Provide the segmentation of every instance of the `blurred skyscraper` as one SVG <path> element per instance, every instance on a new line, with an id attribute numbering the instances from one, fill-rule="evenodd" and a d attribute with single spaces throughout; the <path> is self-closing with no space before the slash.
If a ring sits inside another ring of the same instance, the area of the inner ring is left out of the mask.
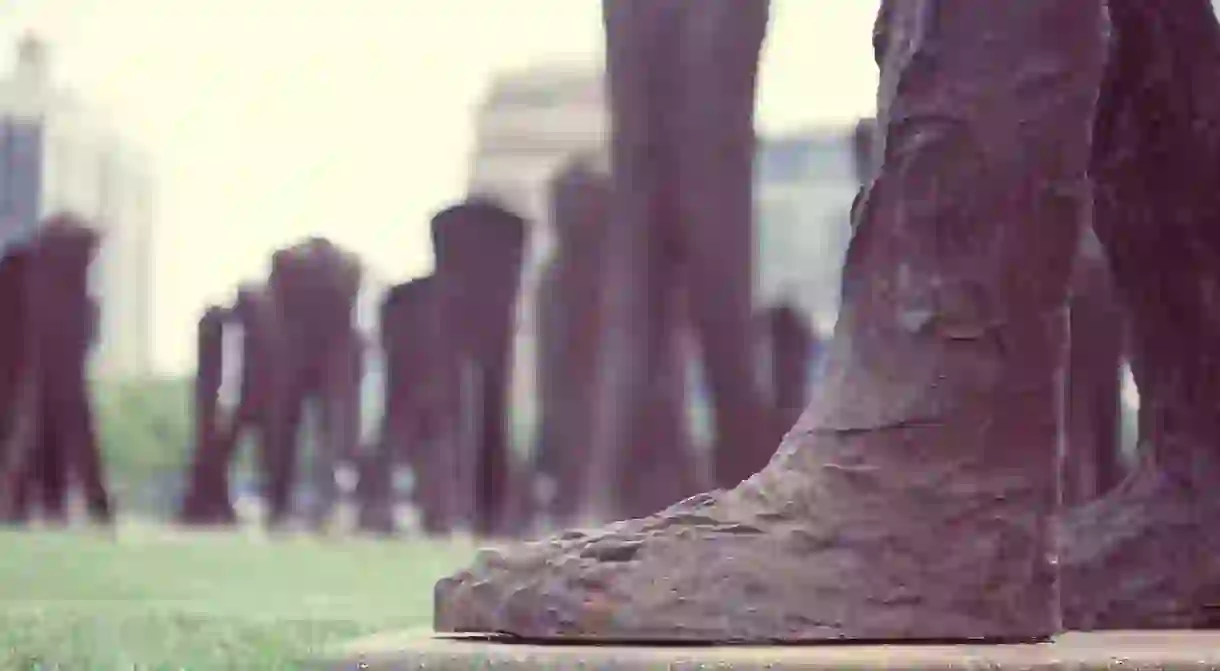
<path id="1" fill-rule="evenodd" d="M 65 209 L 86 218 L 103 233 L 103 248 L 93 267 L 92 291 L 101 299 L 101 338 L 93 360 L 93 373 L 106 377 L 138 377 L 152 373 L 152 226 L 154 217 L 153 180 L 140 154 L 120 141 L 96 113 L 88 109 L 74 94 L 52 83 L 46 46 L 36 37 L 26 35 L 19 43 L 16 65 L 12 73 L 0 83 L 0 146 L 3 152 L 0 174 L 2 229 L 32 228 L 41 217 Z"/>

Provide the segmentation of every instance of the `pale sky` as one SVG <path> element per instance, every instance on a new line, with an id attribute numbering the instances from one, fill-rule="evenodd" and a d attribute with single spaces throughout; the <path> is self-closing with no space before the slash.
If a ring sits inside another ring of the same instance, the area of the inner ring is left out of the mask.
<path id="1" fill-rule="evenodd" d="M 472 148 L 474 112 L 493 73 L 554 60 L 596 60 L 602 48 L 599 0 L 0 0 L 0 68 L 8 69 L 15 37 L 32 28 L 50 43 L 53 75 L 146 152 L 158 181 L 155 250 L 155 362 L 165 372 L 193 367 L 195 321 L 205 302 L 225 298 L 237 282 L 263 274 L 267 255 L 274 249 L 307 235 L 322 234 L 360 254 L 378 277 L 393 283 L 428 271 L 431 262 L 426 223 L 432 213 L 462 197 Z M 879 0 L 774 0 L 758 98 L 758 125 L 762 134 L 872 114 L 877 76 L 871 53 L 871 27 Z"/>

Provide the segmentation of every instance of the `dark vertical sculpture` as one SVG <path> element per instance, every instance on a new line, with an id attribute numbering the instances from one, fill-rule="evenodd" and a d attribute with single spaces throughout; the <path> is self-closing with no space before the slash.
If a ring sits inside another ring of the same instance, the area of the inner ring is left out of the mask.
<path id="1" fill-rule="evenodd" d="M 1070 285 L 1070 337 L 1065 397 L 1067 402 L 1062 501 L 1067 505 L 1081 504 L 1098 498 L 1116 486 L 1124 475 L 1121 457 L 1121 367 L 1124 353 L 1126 321 L 1119 306 L 1105 253 L 1090 226 L 1086 226 Z"/>
<path id="2" fill-rule="evenodd" d="M 1090 133 L 1106 51 L 1105 15 L 1101 0 L 983 3 L 966 0 L 885 0 L 874 37 L 880 69 L 877 168 L 853 211 L 853 236 L 845 263 L 840 315 L 808 408 L 766 467 L 736 487 L 694 496 L 653 515 L 481 556 L 473 567 L 437 584 L 435 626 L 440 631 L 496 631 L 536 638 L 731 641 L 766 642 L 815 639 L 1028 638 L 1050 635 L 1059 628 L 1051 527 L 1055 504 L 1060 382 L 1066 332 L 1066 289 L 1087 194 Z M 716 18 L 762 4 L 704 0 L 698 4 L 706 47 L 729 55 L 745 21 L 735 17 L 718 33 Z M 614 37 L 628 15 L 642 34 L 666 25 L 631 13 L 681 5 L 610 0 L 606 5 L 611 71 L 629 49 Z M 722 296 L 700 285 L 708 301 Z M 616 144 L 625 123 L 615 119 Z"/>
<path id="3" fill-rule="evenodd" d="M 876 118 L 864 118 L 858 120 L 853 130 L 851 140 L 853 164 L 856 179 L 862 188 L 871 180 L 876 171 L 878 159 L 875 140 L 876 128 Z"/>
<path id="4" fill-rule="evenodd" d="M 87 384 L 87 361 L 95 331 L 96 307 L 88 293 L 88 269 L 101 243 L 99 235 L 72 215 L 60 214 L 47 219 L 27 242 L 10 248 L 3 261 L 5 311 L 16 318 L 5 331 L 5 390 L 0 397 L 5 402 L 0 467 L 0 518 L 17 521 L 27 518 L 36 493 L 51 519 L 64 519 L 67 487 L 74 481 L 82 488 L 89 516 L 97 524 L 110 524 L 113 513 L 95 431 Z"/>
<path id="5" fill-rule="evenodd" d="M 9 522 L 23 521 L 21 511 L 28 507 L 29 487 L 23 479 L 25 465 L 31 449 L 32 412 L 34 408 L 31 381 L 34 375 L 26 373 L 36 364 L 25 352 L 30 349 L 29 302 L 26 298 L 28 254 L 27 242 L 10 238 L 5 246 L 0 261 L 0 320 L 8 326 L 0 330 L 0 443 L 0 521 Z"/>
<path id="6" fill-rule="evenodd" d="M 817 339 L 801 312 L 793 305 L 782 303 L 768 308 L 760 315 L 767 387 L 769 391 L 772 434 L 777 441 L 794 425 L 807 404 L 807 390 L 809 385 L 811 363 Z"/>
<path id="7" fill-rule="evenodd" d="M 768 455 L 763 406 L 753 369 L 751 332 L 754 229 L 752 224 L 753 88 L 769 10 L 768 2 L 700 2 L 636 3 L 606 0 L 603 11 L 607 43 L 607 71 L 612 113 L 612 177 L 611 222 L 606 239 L 607 279 L 598 412 L 588 471 L 609 486 L 591 487 L 583 508 L 590 517 L 645 514 L 681 497 L 690 460 L 685 446 L 665 434 L 680 433 L 684 413 L 664 412 L 674 384 L 683 378 L 684 364 L 669 358 L 684 309 L 688 309 L 713 397 L 716 439 L 713 470 L 716 483 L 731 487 L 765 463 Z M 647 473 L 628 467 L 632 463 L 651 463 Z"/>
<path id="8" fill-rule="evenodd" d="M 420 513 L 422 530 L 430 534 L 444 533 L 442 510 L 444 488 L 450 484 L 437 471 L 433 464 L 435 449 L 437 364 L 441 352 L 432 276 L 426 276 L 393 286 L 386 293 L 380 307 L 380 338 L 384 354 L 385 376 L 384 412 L 376 448 L 370 452 L 361 471 L 358 489 L 361 508 L 359 523 L 362 529 L 378 533 L 392 533 L 395 529 L 393 513 L 393 468 L 400 463 L 408 463 L 414 476 L 413 501 Z"/>
<path id="9" fill-rule="evenodd" d="M 266 446 L 270 407 L 275 387 L 275 372 L 280 334 L 280 325 L 276 305 L 265 283 L 245 283 L 239 287 L 231 313 L 230 326 L 240 327 L 240 383 L 238 403 L 236 409 L 226 425 L 227 430 L 221 440 L 230 462 L 241 438 L 251 434 L 260 451 Z"/>
<path id="10" fill-rule="evenodd" d="M 566 524 L 575 523 L 582 495 L 589 487 L 610 485 L 606 482 L 588 482 L 585 469 L 591 435 L 598 348 L 601 329 L 596 301 L 603 287 L 604 238 L 608 223 L 609 187 L 607 178 L 597 173 L 581 158 L 562 169 L 551 183 L 551 218 L 555 233 L 555 251 L 543 272 L 538 301 L 538 366 L 541 421 L 535 461 L 538 470 L 553 482 L 553 497 L 548 511 L 554 521 Z"/>
<path id="11" fill-rule="evenodd" d="M 274 253 L 267 294 L 275 313 L 275 331 L 266 366 L 268 392 L 262 458 L 268 505 L 268 522 L 273 528 L 285 522 L 290 512 L 290 496 L 296 468 L 299 429 L 306 399 L 315 399 L 320 410 L 320 438 L 314 468 L 315 506 L 307 512 L 308 522 L 316 530 L 326 525 L 336 498 L 335 467 L 341 458 L 356 452 L 359 425 L 351 395 L 359 392 L 350 382 L 359 375 L 350 370 L 357 360 L 352 354 L 358 347 L 359 335 L 354 326 L 354 307 L 363 274 L 358 260 L 325 239 L 313 238 Z"/>
<path id="12" fill-rule="evenodd" d="M 230 318 L 230 310 L 217 306 L 209 306 L 199 320 L 197 332 L 197 361 L 194 402 L 195 438 L 192 460 L 187 475 L 187 486 L 179 516 L 180 522 L 190 525 L 230 525 L 236 522 L 236 515 L 230 498 L 228 474 L 237 432 L 223 425 L 219 410 L 219 395 L 222 383 L 224 334 L 226 323 Z"/>
<path id="13" fill-rule="evenodd" d="M 509 491 L 512 481 L 507 420 L 508 375 L 511 368 L 511 343 L 526 235 L 526 221 L 489 201 L 473 200 L 443 210 L 432 218 L 431 229 L 435 259 L 435 290 L 444 350 L 441 360 L 442 438 L 435 455 L 442 464 L 437 476 L 447 483 L 446 527 L 468 523 L 477 535 L 502 534 L 508 521 L 506 512 L 520 493 Z M 454 474 L 445 479 L 439 473 Z"/>
<path id="14" fill-rule="evenodd" d="M 1068 542 L 1062 555 L 1065 624 L 1074 628 L 1188 628 L 1215 625 L 1220 551 L 1220 501 L 1215 494 L 1220 477 L 1220 313 L 1217 289 L 1220 285 L 1220 204 L 1215 191 L 1220 179 L 1220 99 L 1214 84 L 1220 76 L 1220 30 L 1207 0 L 1162 3 L 1110 0 L 1111 52 L 1099 98 L 1099 112 L 1093 132 L 1094 229 L 1104 246 L 1131 329 L 1131 370 L 1140 393 L 1140 460 L 1133 473 L 1107 497 L 1069 513 L 1064 531 Z"/>
<path id="15" fill-rule="evenodd" d="M 182 524 L 205 526 L 226 525 L 237 521 L 230 495 L 229 474 L 240 440 L 245 436 L 253 436 L 261 455 L 266 448 L 265 440 L 268 434 L 269 406 L 272 396 L 279 335 L 278 315 L 264 284 L 245 283 L 239 289 L 232 308 L 209 308 L 200 320 L 196 385 L 196 442 L 187 476 L 187 484 L 178 518 Z M 240 329 L 240 385 L 236 407 L 229 413 L 220 412 L 218 395 L 225 366 L 224 335 L 228 329 Z"/>

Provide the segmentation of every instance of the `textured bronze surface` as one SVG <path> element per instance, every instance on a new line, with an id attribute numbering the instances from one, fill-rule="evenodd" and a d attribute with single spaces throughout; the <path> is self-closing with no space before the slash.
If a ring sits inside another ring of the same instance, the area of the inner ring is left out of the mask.
<path id="1" fill-rule="evenodd" d="M 885 156 L 854 212 L 854 234 L 844 271 L 843 308 L 809 407 L 766 467 L 736 488 L 703 493 L 650 516 L 480 555 L 472 567 L 437 584 L 435 626 L 442 632 L 505 632 L 538 639 L 747 641 L 752 642 L 845 639 L 1039 637 L 1059 630 L 1050 528 L 1055 501 L 1059 366 L 1063 357 L 1066 287 L 1079 227 L 1090 131 L 1104 51 L 1101 3 L 1040 0 L 1004 4 L 941 0 L 894 0 L 883 5 L 877 42 L 881 74 L 877 139 Z"/>
<path id="2" fill-rule="evenodd" d="M 1109 256 L 1118 293 L 1128 309 L 1132 328 L 1132 372 L 1140 391 L 1140 459 L 1134 473 L 1109 495 L 1067 515 L 1063 557 L 1064 619 L 1071 628 L 1190 627 L 1215 624 L 1220 595 L 1220 501 L 1215 492 L 1220 478 L 1220 304 L 1220 242 L 1216 185 L 1220 183 L 1220 101 L 1214 84 L 1220 75 L 1220 29 L 1207 0 L 1148 3 L 1131 0 L 1111 0 L 1107 3 L 1113 28 L 1111 54 L 1101 89 L 1090 172 L 1095 182 L 1094 227 Z"/>

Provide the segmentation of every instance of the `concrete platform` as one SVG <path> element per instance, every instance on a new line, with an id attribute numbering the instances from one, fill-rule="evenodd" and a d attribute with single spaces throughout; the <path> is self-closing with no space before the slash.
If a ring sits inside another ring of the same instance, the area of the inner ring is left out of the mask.
<path id="1" fill-rule="evenodd" d="M 797 669 L 812 671 L 933 671 L 967 669 L 993 669 L 999 671 L 1071 670 L 1090 671 L 1220 671 L 1220 632 L 1155 631 L 1140 632 L 1068 633 L 1049 643 L 1001 645 L 862 645 L 840 644 L 756 647 L 748 646 L 657 646 L 533 645 L 477 637 L 439 636 L 426 631 L 373 636 L 344 646 L 325 659 L 314 660 L 309 667 L 319 669 L 387 671 L 391 670 L 430 671 L 581 669 L 601 671 L 686 670 L 711 671 L 715 669 L 783 671 Z"/>

